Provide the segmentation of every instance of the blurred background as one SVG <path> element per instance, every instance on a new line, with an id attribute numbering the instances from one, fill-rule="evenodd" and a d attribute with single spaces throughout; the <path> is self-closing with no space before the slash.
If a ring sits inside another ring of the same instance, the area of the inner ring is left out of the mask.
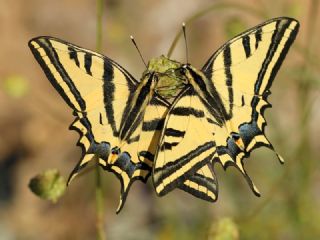
<path id="1" fill-rule="evenodd" d="M 274 153 L 267 149 L 261 148 L 253 152 L 250 158 L 246 160 L 246 169 L 262 193 L 260 199 L 254 196 L 241 174 L 235 168 L 230 168 L 225 172 L 220 165 L 215 165 L 220 190 L 218 202 L 212 204 L 195 198 L 177 189 L 163 198 L 157 197 L 150 182 L 146 185 L 136 181 L 130 191 L 125 207 L 118 216 L 115 212 L 119 199 L 120 184 L 113 174 L 106 172 L 102 174 L 105 199 L 105 226 L 107 239 L 251 239 L 320 239 L 320 151 L 319 136 L 320 106 L 319 89 L 320 85 L 319 0 L 278 0 L 214 1 L 210 0 L 192 1 L 175 0 L 151 1 L 144 0 L 128 1 L 105 0 L 103 23 L 103 53 L 118 62 L 138 79 L 144 70 L 144 66 L 128 36 L 134 35 L 142 53 L 146 60 L 162 54 L 166 54 L 183 21 L 189 20 L 187 27 L 190 63 L 199 69 L 214 51 L 231 37 L 272 17 L 287 16 L 296 18 L 301 24 L 300 31 L 274 82 L 269 100 L 274 106 L 265 113 L 268 124 L 266 133 L 278 152 L 285 158 L 285 165 L 280 165 Z M 34 59 L 27 45 L 31 38 L 41 35 L 51 35 L 90 49 L 96 49 L 96 0 L 57 0 L 53 1 L 35 0 L 0 0 L 0 227 L 0 240 L 95 239 L 95 186 L 93 172 L 76 179 L 68 188 L 66 194 L 55 204 L 37 198 L 28 188 L 29 180 L 35 175 L 49 168 L 58 168 L 63 176 L 67 177 L 81 156 L 80 148 L 75 146 L 79 135 L 67 128 L 73 120 L 71 111 L 51 85 Z M 173 59 L 185 62 L 185 43 L 180 39 L 172 55 Z M 229 234 L 230 238 L 222 238 L 221 233 Z"/>

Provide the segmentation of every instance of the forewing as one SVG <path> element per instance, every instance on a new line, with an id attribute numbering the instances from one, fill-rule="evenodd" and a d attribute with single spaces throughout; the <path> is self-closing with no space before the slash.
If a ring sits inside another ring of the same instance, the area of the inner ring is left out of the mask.
<path id="1" fill-rule="evenodd" d="M 139 112 L 135 117 L 136 124 L 131 127 L 127 120 L 130 110 L 134 104 L 132 100 L 139 95 L 139 83 L 130 74 L 114 61 L 102 55 L 52 37 L 40 37 L 31 40 L 28 45 L 50 81 L 69 106 L 73 109 L 76 118 L 70 128 L 77 130 L 80 134 L 80 139 L 78 143 L 82 148 L 83 152 L 81 159 L 72 172 L 69 178 L 70 182 L 93 157 L 98 157 L 99 163 L 104 169 L 114 172 L 119 179 L 122 187 L 118 212 L 123 205 L 130 185 L 136 178 L 146 181 L 151 172 L 153 157 L 155 149 L 149 144 L 154 144 L 160 136 L 150 134 L 146 137 L 143 128 L 144 116 L 148 121 L 154 113 L 151 109 L 146 111 L 146 104 L 135 112 Z M 166 111 L 166 107 L 158 108 L 157 117 L 162 118 L 163 111 Z M 120 131 L 129 125 L 124 137 L 120 136 L 121 132 Z M 153 98 L 152 102 L 156 105 L 160 104 L 157 98 Z M 145 95 L 151 98 L 148 91 Z M 139 156 L 141 152 L 145 157 Z M 144 137 L 140 138 L 141 133 Z"/>
<path id="2" fill-rule="evenodd" d="M 216 126 L 215 139 L 217 146 L 217 153 L 216 160 L 222 163 L 224 167 L 231 165 L 235 165 L 245 176 L 254 192 L 259 196 L 259 193 L 243 168 L 242 160 L 249 155 L 254 148 L 261 146 L 266 146 L 273 149 L 272 145 L 265 136 L 264 129 L 266 122 L 264 118 L 264 110 L 271 105 L 267 101 L 267 97 L 270 93 L 270 88 L 274 78 L 278 70 L 298 32 L 299 25 L 296 20 L 288 18 L 276 18 L 268 21 L 241 34 L 228 42 L 213 55 L 204 66 L 202 70 L 206 77 L 205 84 L 210 95 L 215 97 L 215 106 L 220 106 L 218 110 L 224 123 L 220 126 Z M 282 163 L 282 158 L 278 156 Z"/>

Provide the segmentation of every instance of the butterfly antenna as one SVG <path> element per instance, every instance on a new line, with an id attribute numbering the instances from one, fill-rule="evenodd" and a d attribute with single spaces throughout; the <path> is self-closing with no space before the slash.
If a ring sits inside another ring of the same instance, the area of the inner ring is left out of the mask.
<path id="1" fill-rule="evenodd" d="M 131 40 L 136 48 L 145 66 L 147 69 L 147 65 L 138 47 L 135 41 L 133 36 L 132 35 L 130 36 Z"/>
<path id="2" fill-rule="evenodd" d="M 188 58 L 189 60 L 188 53 L 188 47 L 186 35 L 186 25 L 184 21 L 182 24 L 182 28 L 184 37 L 186 50 L 186 55 L 187 63 L 188 65 L 189 61 Z"/>

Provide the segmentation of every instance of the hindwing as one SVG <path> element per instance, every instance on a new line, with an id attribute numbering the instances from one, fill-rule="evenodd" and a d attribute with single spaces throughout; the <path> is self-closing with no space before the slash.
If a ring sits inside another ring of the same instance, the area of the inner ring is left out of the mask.
<path id="1" fill-rule="evenodd" d="M 210 201 L 215 201 L 216 197 L 216 182 L 212 172 L 208 165 L 212 159 L 216 150 L 216 146 L 210 126 L 206 119 L 206 109 L 192 87 L 187 87 L 177 98 L 170 108 L 166 120 L 160 141 L 156 160 L 153 169 L 153 180 L 156 191 L 160 196 L 164 195 L 176 188 L 180 188 L 192 194 L 197 197 L 206 198 Z"/>

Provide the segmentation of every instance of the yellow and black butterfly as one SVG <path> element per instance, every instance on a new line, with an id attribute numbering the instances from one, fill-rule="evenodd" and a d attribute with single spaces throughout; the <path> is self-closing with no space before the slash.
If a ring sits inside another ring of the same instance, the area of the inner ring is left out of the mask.
<path id="1" fill-rule="evenodd" d="M 189 64 L 183 64 L 163 56 L 151 59 L 139 82 L 117 63 L 107 57 L 53 37 L 40 37 L 32 39 L 29 43 L 32 52 L 52 84 L 71 108 L 76 118 L 70 128 L 77 130 L 80 134 L 78 145 L 82 146 L 83 153 L 81 159 L 70 175 L 69 181 L 95 157 L 103 168 L 114 173 L 120 179 L 121 185 L 120 203 L 117 212 L 123 207 L 130 185 L 137 179 L 144 181 L 151 175 L 156 192 L 161 197 L 174 189 L 179 188 L 199 198 L 209 201 L 216 201 L 218 193 L 218 185 L 213 168 L 214 162 L 220 162 L 225 169 L 232 164 L 241 171 L 255 194 L 259 196 L 259 192 L 245 171 L 243 165 L 243 159 L 249 156 L 252 150 L 263 145 L 274 150 L 264 133 L 265 124 L 264 110 L 271 106 L 267 101 L 271 85 L 279 68 L 298 32 L 299 24 L 296 20 L 285 17 L 270 20 L 244 32 L 226 43 L 210 57 L 200 71 Z"/>

